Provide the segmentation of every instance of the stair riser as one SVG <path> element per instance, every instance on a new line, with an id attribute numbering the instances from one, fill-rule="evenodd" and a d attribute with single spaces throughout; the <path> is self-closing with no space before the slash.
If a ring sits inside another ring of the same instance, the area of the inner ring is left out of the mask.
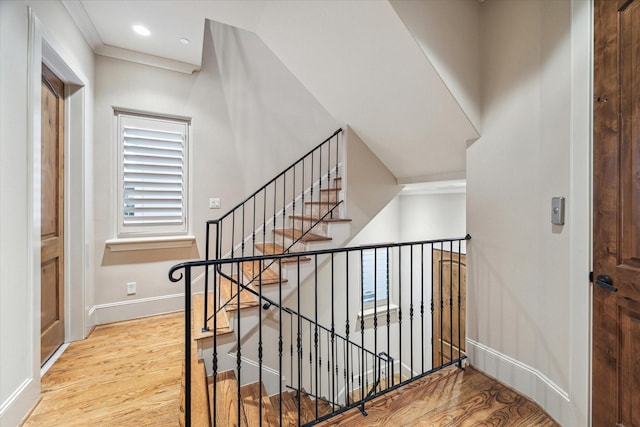
<path id="1" fill-rule="evenodd" d="M 338 201 L 340 199 L 338 198 L 340 191 L 338 190 L 332 190 L 330 191 L 323 191 L 320 193 L 321 195 L 320 201 L 325 202 L 330 202 L 334 203 Z"/>
<path id="2" fill-rule="evenodd" d="M 308 216 L 321 217 L 328 213 L 336 205 L 329 203 L 322 203 L 318 204 L 305 204 L 305 215 Z M 339 207 L 334 209 L 333 210 L 333 217 L 339 217 Z"/>
<path id="3" fill-rule="evenodd" d="M 291 222 L 291 227 L 297 230 L 302 230 L 306 231 L 310 229 L 311 233 L 324 236 L 327 236 L 327 223 L 319 223 L 314 226 L 315 221 L 310 220 L 292 219 Z"/>

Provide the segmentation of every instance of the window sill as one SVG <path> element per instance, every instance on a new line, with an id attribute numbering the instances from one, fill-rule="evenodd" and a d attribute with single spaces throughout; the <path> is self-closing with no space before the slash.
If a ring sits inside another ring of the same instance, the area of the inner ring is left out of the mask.
<path id="1" fill-rule="evenodd" d="M 105 243 L 106 247 L 112 252 L 136 251 L 141 250 L 161 249 L 182 248 L 192 247 L 195 242 L 195 236 L 187 235 L 183 236 L 165 236 L 151 237 L 129 238 L 119 238 L 107 240 Z"/>
<path id="2" fill-rule="evenodd" d="M 358 313 L 357 322 L 357 330 L 360 330 L 361 320 L 362 318 L 365 323 L 365 329 L 373 328 L 373 321 L 375 316 L 376 318 L 378 326 L 386 325 L 387 321 L 386 312 L 387 314 L 387 305 L 379 306 L 368 308 Z M 393 323 L 397 321 L 398 306 L 391 304 L 388 306 L 390 323 Z"/>

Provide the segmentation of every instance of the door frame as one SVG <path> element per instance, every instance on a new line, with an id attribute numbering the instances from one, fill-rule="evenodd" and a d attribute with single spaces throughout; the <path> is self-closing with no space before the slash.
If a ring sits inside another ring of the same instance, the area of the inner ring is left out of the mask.
<path id="1" fill-rule="evenodd" d="M 30 276 L 27 281 L 32 298 L 31 353 L 29 357 L 33 367 L 33 378 L 37 382 L 39 391 L 40 367 L 40 299 L 40 218 L 41 204 L 40 182 L 41 178 L 40 161 L 41 134 L 40 114 L 41 96 L 39 88 L 41 80 L 41 64 L 45 63 L 65 84 L 65 130 L 64 141 L 65 171 L 64 226 L 67 231 L 64 244 L 65 269 L 64 276 L 65 308 L 65 343 L 85 338 L 89 329 L 87 308 L 87 284 L 91 282 L 93 261 L 91 257 L 91 208 L 90 189 L 86 185 L 90 177 L 92 129 L 88 124 L 86 99 L 90 81 L 79 69 L 74 60 L 40 21 L 33 9 L 29 8 L 28 78 L 29 90 L 27 103 L 29 120 L 27 148 L 28 156 L 28 221 L 30 225 L 27 234 L 29 253 Z"/>
<path id="2" fill-rule="evenodd" d="M 570 311 L 569 318 L 570 344 L 569 403 L 571 412 L 568 416 L 571 425 L 591 426 L 591 366 L 592 296 L 588 273 L 592 270 L 593 234 L 592 224 L 593 200 L 593 61 L 593 0 L 571 0 L 571 58 L 572 70 L 571 104 L 570 185 L 566 226 L 570 232 L 569 247 Z"/>

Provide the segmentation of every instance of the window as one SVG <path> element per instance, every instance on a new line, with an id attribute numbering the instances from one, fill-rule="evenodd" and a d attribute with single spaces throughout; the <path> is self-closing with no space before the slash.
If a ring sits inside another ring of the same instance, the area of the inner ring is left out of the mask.
<path id="1" fill-rule="evenodd" d="M 118 229 L 118 237 L 154 236 L 182 234 L 187 233 L 187 156 L 189 121 L 155 116 L 142 115 L 116 111 L 119 154 Z"/>
<path id="2" fill-rule="evenodd" d="M 389 269 L 389 258 L 387 248 L 380 248 L 378 249 L 370 249 L 362 251 L 362 284 L 363 300 L 366 305 L 375 305 L 383 303 L 387 304 L 388 294 L 388 286 L 390 274 Z"/>

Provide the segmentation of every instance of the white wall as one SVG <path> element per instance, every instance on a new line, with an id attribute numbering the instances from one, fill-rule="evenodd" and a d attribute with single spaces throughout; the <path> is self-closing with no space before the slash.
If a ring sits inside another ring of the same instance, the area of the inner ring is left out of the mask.
<path id="1" fill-rule="evenodd" d="M 211 37 L 220 71 L 220 77 L 229 120 L 232 128 L 234 153 L 243 168 L 253 172 L 243 176 L 246 180 L 243 193 L 248 196 L 270 179 L 329 136 L 342 125 L 330 115 L 255 33 L 212 21 L 207 21 L 211 29 Z"/>
<path id="2" fill-rule="evenodd" d="M 97 324 L 179 309 L 183 306 L 182 283 L 170 283 L 166 275 L 170 266 L 184 259 L 197 258 L 204 253 L 204 224 L 208 216 L 218 212 L 208 210 L 207 197 L 221 197 L 224 205 L 233 197 L 231 191 L 223 191 L 223 183 L 228 183 L 238 162 L 232 151 L 232 135 L 227 115 L 215 57 L 212 51 L 204 59 L 201 72 L 191 75 L 183 74 L 97 55 L 96 64 L 95 131 L 96 139 L 95 160 L 96 176 L 94 185 L 96 230 L 94 243 L 96 270 L 95 281 L 96 305 L 94 309 Z M 117 146 L 113 127 L 114 123 L 113 107 L 129 108 L 153 113 L 192 117 L 190 156 L 191 173 L 189 182 L 191 193 L 189 223 L 190 230 L 197 237 L 198 249 L 136 251 L 114 254 L 106 247 L 105 242 L 116 237 L 117 193 Z M 126 296 L 126 282 L 137 282 L 137 295 Z M 215 158 L 226 158 L 226 162 L 216 162 Z M 212 50 L 211 41 L 204 47 Z M 236 176 L 234 182 L 241 182 L 241 177 Z"/>
<path id="3" fill-rule="evenodd" d="M 466 193 L 432 194 L 420 194 L 406 195 L 402 192 L 399 197 L 399 210 L 400 214 L 399 223 L 401 241 L 426 240 L 459 237 L 464 237 L 466 233 Z"/>
<path id="4" fill-rule="evenodd" d="M 392 0 L 390 2 L 397 14 L 407 27 L 452 94 L 476 129 L 480 131 L 480 112 L 481 92 L 479 67 L 480 69 L 480 20 L 481 2 L 473 0 Z"/>
<path id="5" fill-rule="evenodd" d="M 39 275 L 40 247 L 39 213 L 40 205 L 39 141 L 40 62 L 45 59 L 55 59 L 64 80 L 85 85 L 70 102 L 70 115 L 79 120 L 70 124 L 71 134 L 65 140 L 69 162 L 67 166 L 68 177 L 83 177 L 90 180 L 91 167 L 83 156 L 91 150 L 93 54 L 64 8 L 59 2 L 45 1 L 2 1 L 0 5 L 0 94 L 0 236 L 0 384 L 0 426 L 16 426 L 36 402 L 40 391 L 40 279 Z M 84 273 L 90 270 L 90 261 L 77 257 L 78 247 L 84 247 L 86 238 L 90 238 L 91 226 L 85 227 L 83 214 L 73 217 L 80 221 L 67 227 L 69 243 L 65 250 L 66 259 L 81 263 L 80 274 L 68 275 L 65 285 L 67 292 L 74 291 L 79 307 L 73 310 L 66 309 L 75 323 L 72 328 L 67 328 L 67 339 L 71 333 L 82 336 L 83 332 L 85 298 L 92 297 L 84 293 Z M 65 209 L 84 204 L 88 199 L 82 188 L 69 185 L 77 191 L 69 196 Z"/>
<path id="6" fill-rule="evenodd" d="M 311 96 L 254 34 L 223 25 L 211 23 L 205 27 L 202 70 L 189 75 L 99 56 L 96 62 L 96 169 L 95 194 L 96 228 L 94 249 L 96 266 L 95 293 L 95 320 L 102 323 L 182 308 L 181 284 L 170 283 L 166 275 L 171 265 L 188 258 L 204 258 L 205 221 L 219 217 L 331 134 L 339 125 Z M 104 242 L 116 237 L 116 144 L 113 132 L 113 107 L 117 107 L 192 118 L 191 149 L 191 210 L 189 216 L 191 233 L 196 237 L 197 249 L 140 251 L 112 253 Z M 208 197 L 221 197 L 222 210 L 208 210 Z M 137 282 L 137 295 L 126 296 L 126 282 Z"/>
<path id="7" fill-rule="evenodd" d="M 570 384 L 577 351 L 588 357 L 588 347 L 572 348 L 571 315 L 584 319 L 572 309 L 571 288 L 578 285 L 587 290 L 588 259 L 579 260 L 582 270 L 580 279 L 571 273 L 575 257 L 586 248 L 574 246 L 576 235 L 589 236 L 589 228 L 582 228 L 589 214 L 583 203 L 588 194 L 588 179 L 575 180 L 575 169 L 583 170 L 587 164 L 575 166 L 576 152 L 584 153 L 588 143 L 588 119 L 575 129 L 587 130 L 587 139 L 573 139 L 572 90 L 574 79 L 588 76 L 590 63 L 572 64 L 572 10 L 570 1 L 540 0 L 522 2 L 491 0 L 482 5 L 482 137 L 467 150 L 467 225 L 473 238 L 469 246 L 467 335 L 471 363 L 535 399 L 555 418 L 564 425 L 586 425 L 570 416 L 570 405 L 584 405 L 571 400 L 586 392 Z M 568 223 L 564 226 L 552 226 L 550 219 L 550 203 L 553 196 L 567 197 Z M 582 306 L 577 309 L 584 314 L 589 308 Z M 588 46 L 589 39 L 585 37 L 581 43 Z M 590 19 L 586 13 L 581 19 Z"/>

